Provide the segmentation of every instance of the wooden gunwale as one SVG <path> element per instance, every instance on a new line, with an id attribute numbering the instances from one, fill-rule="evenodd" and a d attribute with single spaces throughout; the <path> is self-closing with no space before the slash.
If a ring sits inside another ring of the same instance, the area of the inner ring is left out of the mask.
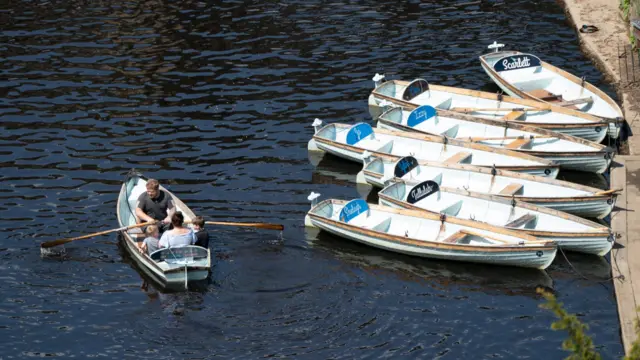
<path id="1" fill-rule="evenodd" d="M 552 250 L 557 247 L 554 241 L 540 240 L 533 236 L 479 222 L 469 224 L 472 221 L 453 217 L 449 218 L 445 218 L 444 223 L 458 224 L 506 235 L 525 240 L 528 244 L 541 244 L 541 246 L 524 246 L 516 244 L 483 246 L 463 244 L 451 244 L 439 242 L 431 240 L 416 240 L 397 235 L 392 235 L 387 233 L 361 227 L 335 220 L 313 213 L 314 209 L 330 201 L 334 204 L 346 204 L 346 201 L 329 199 L 319 203 L 308 212 L 310 217 L 319 221 L 327 222 L 342 229 L 355 231 L 371 237 L 374 233 L 376 237 L 395 243 L 423 248 L 429 248 L 444 249 L 466 251 L 476 251 L 481 250 L 487 252 L 526 252 L 538 250 Z M 397 209 L 385 207 L 384 212 L 417 217 L 426 217 L 421 214 L 423 213 L 431 215 L 433 214 L 407 209 Z M 440 221 L 440 215 L 434 214 L 431 219 Z M 368 204 L 372 208 L 377 209 L 382 206 L 372 204 Z M 496 240 L 490 236 L 484 235 L 480 236 Z"/>
<path id="2" fill-rule="evenodd" d="M 484 68 L 494 75 L 497 80 L 506 87 L 524 98 L 542 102 L 546 104 L 553 104 L 531 95 L 515 87 L 502 78 L 488 63 L 484 55 L 479 57 Z M 622 111 L 618 105 L 606 94 L 601 90 L 590 83 L 585 81 L 583 86 L 613 107 L 618 113 L 620 118 L 624 118 Z M 540 59 L 541 66 L 550 71 L 560 75 L 562 77 L 578 85 L 582 85 L 582 79 L 570 73 L 541 60 Z M 589 114 L 592 116 L 602 119 L 610 119 L 615 121 L 617 118 L 611 118 Z M 524 54 L 518 51 L 511 51 L 508 53 L 519 54 Z"/>
<path id="3" fill-rule="evenodd" d="M 603 151 L 609 150 L 607 146 L 582 138 L 534 126 L 532 123 L 522 123 L 496 119 L 480 118 L 460 113 L 454 113 L 450 115 L 441 115 L 444 117 L 465 121 L 510 129 L 538 134 L 541 136 L 535 136 L 531 139 L 542 138 L 554 138 L 587 146 Z M 434 136 L 442 136 L 436 135 L 401 124 L 389 121 L 384 119 L 385 112 L 379 116 L 378 121 L 394 126 L 398 126 L 405 129 Z M 440 115 L 441 110 L 436 109 L 436 116 Z M 464 141 L 464 138 L 453 138 Z M 603 126 L 608 125 L 606 122 Z M 609 152 L 613 152 L 612 148 Z"/>
<path id="4" fill-rule="evenodd" d="M 508 165 L 496 166 L 496 169 L 513 170 L 511 171 L 520 170 L 550 169 L 555 169 L 560 167 L 560 165 L 554 164 L 548 165 L 537 165 L 515 166 Z M 333 146 L 342 149 L 351 151 L 356 152 L 360 154 L 364 153 L 364 149 L 350 145 L 339 143 L 335 141 L 322 138 L 314 139 L 321 143 Z M 392 161 L 396 161 L 403 157 L 396 155 L 391 155 L 384 153 L 380 153 L 376 151 L 366 150 L 374 156 L 381 158 Z"/>
<path id="5" fill-rule="evenodd" d="M 516 178 L 565 187 L 592 193 L 596 193 L 602 191 L 601 189 L 566 181 L 522 173 L 515 172 L 496 168 L 496 176 L 502 176 L 510 178 Z M 491 175 L 493 170 L 488 167 L 464 164 L 460 164 L 444 163 L 436 161 L 418 160 L 418 164 L 422 166 L 442 168 L 448 168 L 458 170 L 463 170 Z M 364 170 L 364 174 L 377 174 L 369 170 Z M 376 175 L 375 177 L 382 177 Z"/>
<path id="6" fill-rule="evenodd" d="M 607 127 L 612 121 L 605 121 L 601 118 L 580 111 L 557 106 L 544 103 L 547 107 L 540 108 L 541 103 L 535 100 L 525 99 L 520 99 L 507 96 L 503 96 L 502 101 L 515 103 L 536 108 L 529 110 L 542 111 L 550 111 L 581 118 L 588 121 L 583 123 L 548 123 L 532 122 L 526 121 L 527 125 L 541 128 L 552 129 L 570 129 L 589 128 L 597 126 Z M 477 97 L 498 101 L 498 94 L 481 92 L 465 89 L 452 88 L 444 86 L 430 84 L 429 86 L 434 90 L 447 91 L 458 94 L 474 96 L 471 94 L 465 94 L 461 92 L 475 92 L 486 95 Z M 374 90 L 372 92 L 375 97 L 386 100 L 407 109 L 412 110 L 420 106 L 407 101 L 379 93 Z M 437 109 L 443 116 L 449 116 L 462 113 L 449 110 Z M 399 80 L 389 80 L 398 84 L 406 86 L 410 82 Z M 515 123 L 526 122 L 520 120 L 503 120 L 510 123 Z M 472 116 L 481 119 L 483 115 Z"/>
<path id="7" fill-rule="evenodd" d="M 540 236 L 569 238 L 588 237 L 601 237 L 604 235 L 608 236 L 612 233 L 608 228 L 596 227 L 595 231 L 583 232 L 570 232 L 572 233 L 527 229 L 512 229 L 512 230 L 525 232 L 533 236 Z M 599 224 L 577 216 L 555 210 L 516 200 L 516 205 L 526 209 L 560 217 L 564 219 L 591 226 Z M 389 202 L 397 205 L 403 208 L 426 212 L 434 214 L 440 214 L 433 211 L 419 207 L 401 200 L 395 199 L 384 193 L 378 193 L 379 197 Z M 503 203 L 508 202 L 501 197 L 470 192 L 461 191 L 457 189 L 442 187 L 441 189 L 445 191 L 462 195 L 467 195 Z"/>
<path id="8" fill-rule="evenodd" d="M 392 136 L 411 139 L 428 142 L 439 143 L 446 145 L 450 145 L 482 151 L 494 153 L 513 157 L 536 162 L 542 165 L 555 165 L 552 161 L 513 151 L 493 147 L 481 144 L 472 143 L 456 139 L 448 138 L 444 136 L 418 133 L 410 133 L 406 132 L 381 129 L 376 128 L 373 133 L 377 133 Z M 323 129 L 329 126 L 333 126 L 337 129 L 343 129 L 351 127 L 353 125 L 345 124 L 333 123 L 325 126 Z M 314 135 L 313 138 L 317 141 L 323 139 L 337 143 L 333 140 L 331 140 Z"/>

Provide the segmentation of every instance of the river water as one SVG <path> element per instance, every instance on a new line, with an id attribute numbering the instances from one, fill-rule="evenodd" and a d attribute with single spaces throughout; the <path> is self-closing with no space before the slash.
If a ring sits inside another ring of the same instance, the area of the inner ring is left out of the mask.
<path id="1" fill-rule="evenodd" d="M 391 79 L 425 78 L 432 83 L 496 91 L 476 59 L 495 40 L 535 54 L 610 91 L 600 73 L 580 51 L 577 36 L 554 1 L 492 1 L 447 10 L 452 2 L 380 1 L 323 2 L 313 1 L 179 1 L 11 0 L 0 3 L 0 228 L 4 229 L 0 245 L 0 359 L 37 357 L 190 359 L 278 357 L 320 359 L 387 358 L 562 358 L 568 354 L 560 348 L 565 335 L 550 329 L 554 315 L 539 307 L 536 285 L 551 287 L 568 310 L 590 325 L 590 332 L 604 358 L 619 358 L 623 353 L 608 259 L 567 253 L 544 272 L 414 259 L 354 244 L 302 226 L 311 190 L 325 197 L 353 198 L 361 195 L 354 181 L 359 166 L 327 156 L 315 167 L 309 160 L 306 147 L 315 117 L 331 122 L 369 121 L 366 98 L 372 89 L 371 77 L 378 71 Z M 216 262 L 210 283 L 201 290 L 167 295 L 147 287 L 113 234 L 67 244 L 64 257 L 40 257 L 40 242 L 116 228 L 116 198 L 125 173 L 133 168 L 159 180 L 196 211 L 210 220 L 283 223 L 285 232 L 210 226 Z M 561 177 L 583 181 L 583 176 L 569 173 Z"/>

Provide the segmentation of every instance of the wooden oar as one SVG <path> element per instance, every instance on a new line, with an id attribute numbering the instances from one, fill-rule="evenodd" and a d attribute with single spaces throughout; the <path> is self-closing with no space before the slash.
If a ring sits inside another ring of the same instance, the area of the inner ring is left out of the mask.
<path id="1" fill-rule="evenodd" d="M 463 140 L 468 139 L 469 141 L 476 142 L 482 141 L 497 140 L 505 140 L 526 139 L 538 139 L 555 138 L 552 136 L 535 136 L 531 137 L 527 136 L 528 137 L 518 136 L 508 136 L 506 137 L 475 137 L 463 138 L 459 138 L 457 139 Z"/>
<path id="2" fill-rule="evenodd" d="M 236 226 L 247 227 L 251 227 L 267 229 L 278 230 L 283 230 L 284 226 L 280 224 L 264 223 L 246 223 L 228 222 L 224 222 L 206 221 L 205 224 L 212 225 Z"/>
<path id="3" fill-rule="evenodd" d="M 611 189 L 609 190 L 603 191 L 595 193 L 594 195 L 599 196 L 608 195 L 617 192 L 622 191 L 622 189 Z"/>
<path id="4" fill-rule="evenodd" d="M 48 248 L 64 244 L 70 242 L 89 238 L 101 235 L 109 234 L 110 233 L 120 231 L 125 231 L 136 228 L 151 225 L 154 223 L 149 222 L 147 223 L 141 223 L 109 230 L 107 230 L 90 234 L 77 237 L 62 239 L 51 241 L 45 242 L 41 244 L 41 248 Z"/>
<path id="5" fill-rule="evenodd" d="M 544 107 L 542 108 L 537 107 L 527 108 L 473 108 L 456 107 L 449 109 L 449 111 L 466 113 L 479 112 L 496 112 L 509 111 L 507 112 L 516 111 L 525 111 L 523 112 L 532 111 L 538 111 L 547 110 L 549 109 Z"/>

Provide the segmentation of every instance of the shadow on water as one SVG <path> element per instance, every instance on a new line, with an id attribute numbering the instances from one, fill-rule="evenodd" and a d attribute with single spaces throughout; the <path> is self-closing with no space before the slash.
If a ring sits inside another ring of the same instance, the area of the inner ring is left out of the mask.
<path id="1" fill-rule="evenodd" d="M 541 270 L 512 267 L 490 266 L 479 264 L 458 262 L 415 257 L 386 251 L 341 238 L 329 233 L 313 228 L 306 228 L 306 239 L 312 247 L 360 269 L 374 276 L 386 277 L 390 276 L 404 282 L 414 282 L 442 289 L 453 286 L 458 287 L 466 291 L 479 291 L 487 294 L 518 295 L 537 297 L 536 290 L 538 286 L 553 290 L 553 280 L 545 271 Z"/>

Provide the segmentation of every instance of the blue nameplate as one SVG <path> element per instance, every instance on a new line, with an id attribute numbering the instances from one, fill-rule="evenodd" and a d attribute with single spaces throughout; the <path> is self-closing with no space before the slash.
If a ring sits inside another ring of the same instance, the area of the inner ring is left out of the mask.
<path id="1" fill-rule="evenodd" d="M 439 191 L 439 187 L 437 183 L 431 180 L 427 180 L 413 187 L 410 191 L 407 197 L 407 203 L 413 204 L 426 197 L 434 193 Z"/>
<path id="2" fill-rule="evenodd" d="M 423 93 L 424 92 L 429 90 L 429 86 L 427 81 L 423 79 L 416 79 L 409 84 L 405 90 L 402 97 L 403 100 L 408 101 Z"/>
<path id="3" fill-rule="evenodd" d="M 521 54 L 519 55 L 507 56 L 500 59 L 494 64 L 494 70 L 498 72 L 521 69 L 532 67 L 541 66 L 541 62 L 539 58 L 533 55 L 529 54 Z"/>
<path id="4" fill-rule="evenodd" d="M 350 201 L 344 206 L 339 215 L 339 220 L 347 223 L 354 218 L 359 215 L 369 210 L 369 207 L 366 201 L 362 199 L 355 199 Z"/>
<path id="5" fill-rule="evenodd" d="M 346 143 L 349 145 L 354 145 L 364 138 L 372 134 L 373 130 L 369 124 L 365 123 L 358 123 L 350 128 L 347 134 L 346 139 Z"/>
<path id="6" fill-rule="evenodd" d="M 411 156 L 407 156 L 400 159 L 396 164 L 394 171 L 394 177 L 401 178 L 419 165 L 417 159 Z"/>
<path id="7" fill-rule="evenodd" d="M 436 114 L 436 109 L 428 105 L 424 105 L 417 108 L 410 113 L 407 122 L 408 127 L 413 127 L 435 116 Z"/>

